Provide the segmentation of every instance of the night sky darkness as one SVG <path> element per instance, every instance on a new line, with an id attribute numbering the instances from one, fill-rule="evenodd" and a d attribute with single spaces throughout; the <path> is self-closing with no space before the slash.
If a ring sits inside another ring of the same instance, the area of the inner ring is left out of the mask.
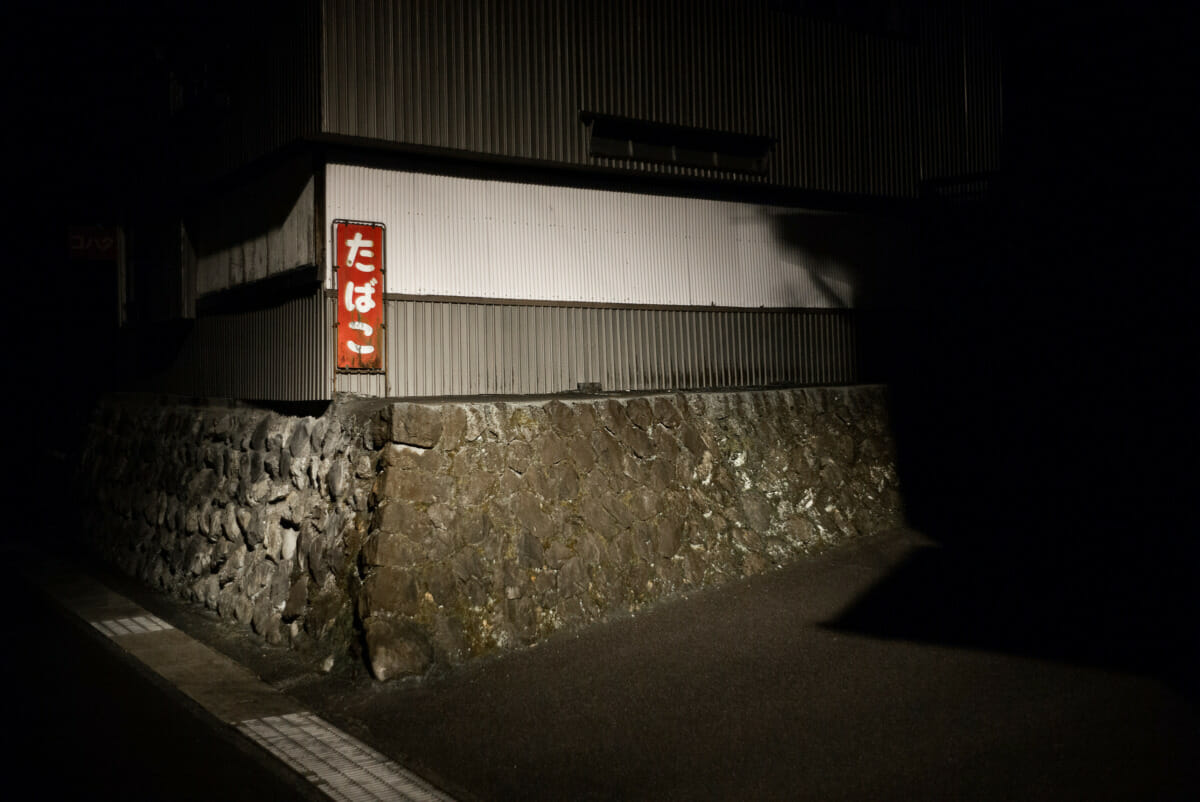
<path id="1" fill-rule="evenodd" d="M 922 304 L 897 312 L 881 370 L 893 385 L 903 473 L 915 524 L 962 553 L 985 555 L 989 576 L 1029 590 L 1030 605 L 1063 608 L 1079 618 L 1081 638 L 1101 638 L 1112 613 L 1136 600 L 1132 629 L 1185 652 L 1196 648 L 1195 608 L 1197 419 L 1193 295 L 1200 213 L 1196 136 L 1200 92 L 1195 20 L 1177 4 L 1037 4 L 1004 13 L 1006 126 L 1000 178 L 987 212 L 927 227 Z M 96 314 L 92 286 L 64 263 L 66 224 L 148 221 L 175 203 L 167 144 L 167 80 L 170 59 L 228 21 L 212 13 L 185 14 L 157 3 L 49 4 L 20 1 L 5 10 L 8 152 L 7 173 L 14 337 L 7 411 L 28 416 L 27 381 L 45 409 L 79 410 L 116 375 L 108 332 Z M 53 331 L 30 296 L 30 277 L 50 275 L 74 314 Z M 14 435 L 23 449 L 68 448 L 70 427 L 39 424 Z M 152 243 L 134 240 L 135 257 L 153 258 Z M 1088 608 L 1099 611 L 1090 627 L 1084 621 Z"/>

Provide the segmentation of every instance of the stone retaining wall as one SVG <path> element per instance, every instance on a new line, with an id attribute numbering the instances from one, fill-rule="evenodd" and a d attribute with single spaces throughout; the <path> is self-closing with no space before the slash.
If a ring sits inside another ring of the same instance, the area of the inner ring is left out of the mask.
<path id="1" fill-rule="evenodd" d="M 636 610 L 663 597 L 747 576 L 796 559 L 812 548 L 899 525 L 902 518 L 883 389 L 860 387 L 549 400 L 418 403 L 357 400 L 334 404 L 322 418 L 289 418 L 249 407 L 161 407 L 110 402 L 99 411 L 84 462 L 85 488 L 93 503 L 94 538 L 118 565 L 156 586 L 200 602 L 255 629 L 271 641 L 336 651 L 358 644 L 378 678 L 424 673 L 433 663 L 454 664 L 497 650 L 535 643 L 553 632 Z"/>
<path id="2" fill-rule="evenodd" d="M 355 540 L 356 523 L 366 520 L 376 456 L 364 449 L 352 416 L 292 417 L 241 405 L 192 405 L 113 396 L 103 401 L 94 413 L 79 470 L 87 542 L 118 567 L 158 589 L 204 604 L 224 617 L 250 626 L 269 642 L 318 647 L 339 655 L 353 638 L 353 606 L 347 590 L 347 577 L 354 569 L 346 544 Z"/>

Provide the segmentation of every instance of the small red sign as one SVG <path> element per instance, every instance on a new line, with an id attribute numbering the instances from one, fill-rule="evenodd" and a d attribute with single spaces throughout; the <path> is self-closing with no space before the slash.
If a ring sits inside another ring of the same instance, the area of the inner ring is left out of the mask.
<path id="1" fill-rule="evenodd" d="M 93 226 L 70 227 L 68 235 L 70 258 L 76 260 L 117 262 L 119 260 L 120 232 L 116 227 Z"/>
<path id="2" fill-rule="evenodd" d="M 384 230 L 384 224 L 335 220 L 333 226 L 334 262 L 337 292 L 337 369 L 383 372 L 385 364 L 383 358 Z"/>

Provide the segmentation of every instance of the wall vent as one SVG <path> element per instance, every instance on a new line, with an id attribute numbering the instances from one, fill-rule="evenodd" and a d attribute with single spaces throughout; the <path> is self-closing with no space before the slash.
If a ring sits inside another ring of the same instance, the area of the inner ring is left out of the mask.
<path id="1" fill-rule="evenodd" d="M 767 159 L 777 141 L 773 138 L 667 124 L 584 111 L 580 115 L 580 121 L 589 128 L 589 156 L 632 160 L 764 175 Z"/>

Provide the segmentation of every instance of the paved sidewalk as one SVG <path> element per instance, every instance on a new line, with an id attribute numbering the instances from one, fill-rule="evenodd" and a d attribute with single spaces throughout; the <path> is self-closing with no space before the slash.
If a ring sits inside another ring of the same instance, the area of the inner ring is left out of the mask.
<path id="1" fill-rule="evenodd" d="M 234 660 L 194 638 L 84 572 L 54 562 L 35 552 L 21 555 L 33 599 L 42 596 L 43 606 L 21 624 L 40 628 L 22 641 L 29 662 L 7 678 L 6 689 L 32 708 L 19 715 L 6 734 L 16 748 L 3 750 L 6 758 L 22 754 L 22 763 L 50 758 L 81 775 L 96 773 L 94 764 L 122 763 L 134 751 L 134 769 L 116 772 L 115 781 L 85 790 L 92 799 L 326 799 L 347 802 L 453 802 L 452 798 L 373 749 L 326 722 Z M 74 655 L 72 682 L 51 682 L 47 672 L 28 670 L 48 657 L 63 652 Z M 43 779 L 35 792 L 62 799 L 85 791 L 79 784 L 64 787 L 57 776 Z M 141 781 L 154 764 L 170 766 L 149 789 Z M 54 708 L 64 695 L 84 699 L 53 715 L 38 715 Z M 86 715 L 89 709 L 114 705 L 124 714 Z M 51 750 L 46 744 L 85 742 L 85 749 Z M 93 682 L 106 673 L 118 675 L 118 681 Z M 208 789 L 196 788 L 196 774 L 204 775 Z M 153 718 L 138 713 L 148 707 L 155 708 Z M 210 763 L 222 753 L 226 756 L 217 768 Z M 196 748 L 196 740 L 209 743 L 206 748 Z M 14 772 L 27 767 L 12 761 Z M 165 721 L 170 734 L 160 732 Z"/>

